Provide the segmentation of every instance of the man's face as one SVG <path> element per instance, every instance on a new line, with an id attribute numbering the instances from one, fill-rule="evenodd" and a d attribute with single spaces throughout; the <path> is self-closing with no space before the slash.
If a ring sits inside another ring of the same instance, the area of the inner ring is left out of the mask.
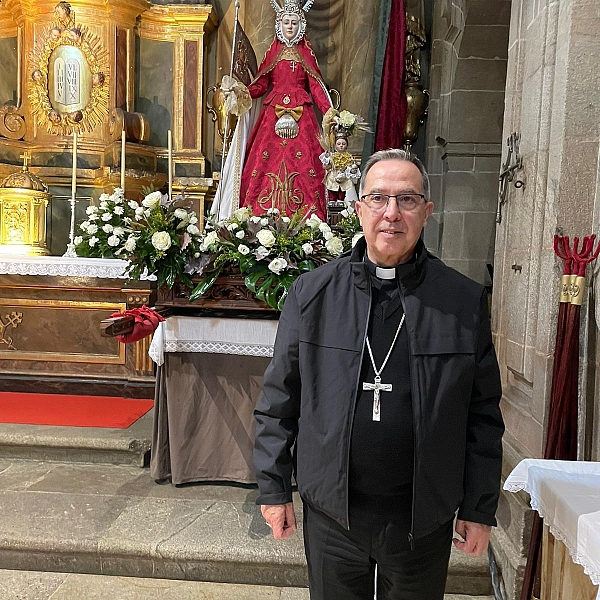
<path id="1" fill-rule="evenodd" d="M 356 211 L 362 226 L 367 245 L 367 253 L 370 260 L 381 267 L 392 267 L 410 260 L 422 230 L 433 210 L 434 204 L 421 198 L 415 210 L 408 212 L 399 211 L 395 199 L 391 198 L 383 211 L 375 213 L 362 201 L 356 203 Z M 422 179 L 419 169 L 412 163 L 400 160 L 385 160 L 377 163 L 369 170 L 366 176 L 363 194 L 380 193 L 390 195 L 408 193 L 423 194 Z"/>
<path id="2" fill-rule="evenodd" d="M 296 15 L 290 14 L 284 14 L 281 20 L 282 32 L 284 37 L 289 41 L 294 39 L 298 33 L 299 27 L 299 19 Z"/>

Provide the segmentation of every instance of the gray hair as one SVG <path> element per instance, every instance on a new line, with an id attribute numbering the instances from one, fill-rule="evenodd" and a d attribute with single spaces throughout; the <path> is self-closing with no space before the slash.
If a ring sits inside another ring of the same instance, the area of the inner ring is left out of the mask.
<path id="1" fill-rule="evenodd" d="M 430 199 L 430 186 L 429 177 L 423 164 L 417 156 L 401 149 L 388 149 L 376 152 L 370 156 L 365 164 L 362 175 L 359 188 L 359 199 L 363 194 L 366 177 L 370 169 L 376 164 L 381 161 L 396 160 L 408 162 L 416 166 L 421 174 L 423 193 L 428 202 Z"/>

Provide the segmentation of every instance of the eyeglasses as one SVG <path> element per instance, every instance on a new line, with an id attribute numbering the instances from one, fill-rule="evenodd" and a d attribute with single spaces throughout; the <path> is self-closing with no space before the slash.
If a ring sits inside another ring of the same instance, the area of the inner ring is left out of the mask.
<path id="1" fill-rule="evenodd" d="M 397 205 L 398 211 L 405 212 L 409 212 L 415 210 L 419 205 L 421 199 L 426 200 L 425 194 L 407 193 L 392 195 L 376 193 L 362 195 L 360 199 L 370 208 L 372 212 L 377 213 L 384 211 L 388 205 L 390 199 L 394 198 Z"/>

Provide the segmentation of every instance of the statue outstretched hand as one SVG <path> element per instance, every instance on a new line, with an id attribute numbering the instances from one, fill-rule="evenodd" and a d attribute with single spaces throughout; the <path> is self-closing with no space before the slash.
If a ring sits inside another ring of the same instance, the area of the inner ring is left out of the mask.
<path id="1" fill-rule="evenodd" d="M 225 98 L 225 107 L 228 114 L 232 114 L 240 116 L 247 112 L 252 107 L 252 100 L 248 89 L 245 85 L 229 75 L 224 75 L 220 86 Z"/>

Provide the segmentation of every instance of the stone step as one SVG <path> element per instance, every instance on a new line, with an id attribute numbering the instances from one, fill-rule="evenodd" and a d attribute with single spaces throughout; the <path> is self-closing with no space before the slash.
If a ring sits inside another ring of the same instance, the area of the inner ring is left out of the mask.
<path id="1" fill-rule="evenodd" d="M 10 461 L 2 459 L 0 467 L 0 568 L 61 573 L 77 573 L 282 587 L 305 587 L 307 582 L 301 531 L 291 539 L 283 542 L 273 540 L 255 503 L 258 493 L 254 486 L 212 485 L 160 486 L 151 479 L 147 469 L 100 464 L 69 464 L 29 461 Z M 492 593 L 486 556 L 474 559 L 452 551 L 447 592 L 457 594 L 485 595 Z M 295 498 L 298 521 L 301 529 L 301 502 Z"/>
<path id="2" fill-rule="evenodd" d="M 179 581 L 160 579 L 116 577 L 80 574 L 52 573 L 29 571 L 0 570 L 0 597 L 4 600 L 72 600 L 76 598 L 88 600 L 145 600 L 149 598 L 160 600 L 310 600 L 307 588 L 299 588 Z M 454 595 L 446 595 L 444 600 L 493 600 L 493 597 Z"/>
<path id="3" fill-rule="evenodd" d="M 142 467 L 148 464 L 150 451 L 153 414 L 153 409 L 126 429 L 44 426 L 9 424 L 0 424 L 0 459 L 15 460 L 37 460 L 67 462 L 79 462 L 137 466 Z"/>

